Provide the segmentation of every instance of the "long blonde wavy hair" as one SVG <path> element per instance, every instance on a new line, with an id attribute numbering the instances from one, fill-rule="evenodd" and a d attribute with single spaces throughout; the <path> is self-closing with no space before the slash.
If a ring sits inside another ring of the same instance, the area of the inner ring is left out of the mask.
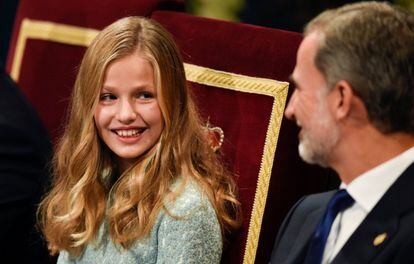
<path id="1" fill-rule="evenodd" d="M 65 131 L 59 143 L 53 160 L 54 174 L 51 190 L 43 200 L 39 208 L 39 222 L 47 241 L 52 254 L 64 249 L 74 256 L 79 256 L 86 245 L 96 239 L 98 230 L 104 219 L 108 222 L 110 237 L 117 243 L 127 248 L 136 240 L 147 236 L 151 230 L 160 211 L 165 209 L 165 200 L 174 200 L 183 190 L 183 185 L 190 180 L 196 183 L 208 198 L 216 211 L 223 235 L 240 225 L 240 205 L 236 198 L 236 188 L 232 177 L 207 142 L 204 130 L 187 86 L 182 60 L 171 36 L 155 21 L 139 17 L 127 17 L 117 21 L 101 31 L 88 48 L 80 65 L 71 100 L 69 116 Z M 117 169 L 114 155 L 99 138 L 93 116 L 108 65 L 112 62 L 133 53 L 138 49 L 153 65 L 159 105 L 163 116 L 164 128 L 158 143 L 138 160 L 132 167 L 121 173 Z M 182 187 L 171 191 L 171 184 L 181 178 Z"/>

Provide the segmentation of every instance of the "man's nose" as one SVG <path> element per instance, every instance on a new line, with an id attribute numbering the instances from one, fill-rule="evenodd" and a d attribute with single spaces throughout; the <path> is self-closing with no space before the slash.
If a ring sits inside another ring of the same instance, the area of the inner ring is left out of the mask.
<path id="1" fill-rule="evenodd" d="M 137 111 L 134 106 L 133 102 L 130 102 L 130 100 L 121 100 L 117 111 L 117 116 L 118 120 L 124 123 L 128 123 L 133 121 L 136 119 L 137 115 Z"/>
<path id="2" fill-rule="evenodd" d="M 286 118 L 291 120 L 295 120 L 294 110 L 296 99 L 296 92 L 295 90 L 291 97 L 286 108 L 284 113 Z"/>

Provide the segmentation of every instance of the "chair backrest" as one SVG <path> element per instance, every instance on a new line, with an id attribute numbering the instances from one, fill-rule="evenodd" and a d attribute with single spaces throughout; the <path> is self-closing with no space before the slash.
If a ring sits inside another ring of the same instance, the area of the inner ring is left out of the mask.
<path id="1" fill-rule="evenodd" d="M 197 17 L 182 13 L 169 11 L 155 11 L 151 16 L 167 28 L 173 35 L 182 53 L 187 76 L 203 118 L 224 131 L 224 142 L 221 150 L 230 168 L 236 175 L 244 214 L 244 221 L 241 230 L 231 238 L 223 258 L 223 263 L 266 263 L 270 255 L 275 235 L 282 220 L 293 203 L 302 195 L 326 189 L 328 182 L 328 172 L 305 164 L 299 159 L 297 151 L 297 127 L 282 117 L 286 101 L 293 88 L 289 87 L 288 78 L 293 69 L 296 51 L 301 39 L 300 34 L 273 29 Z M 86 47 L 101 28 L 123 16 L 132 15 L 150 15 L 152 10 L 163 5 L 176 8 L 182 7 L 182 1 L 167 0 L 161 1 L 110 0 L 73 1 L 21 0 L 10 51 L 8 69 L 20 85 L 25 94 L 38 111 L 54 140 L 60 134 L 69 95 L 72 89 L 76 71 Z"/>
<path id="2" fill-rule="evenodd" d="M 68 1 L 62 0 L 20 0 L 9 51 L 7 70 L 37 110 L 43 122 L 51 135 L 53 142 L 61 133 L 68 101 L 76 75 L 77 69 L 85 50 L 85 46 L 95 34 L 99 30 L 122 17 L 133 15 L 149 16 L 156 9 L 184 10 L 184 0 L 148 0 L 144 1 L 130 0 L 72 0 Z M 82 34 L 86 29 L 90 29 L 87 34 Z"/>
<path id="3" fill-rule="evenodd" d="M 283 114 L 287 98 L 294 88 L 289 86 L 288 79 L 294 67 L 297 48 L 302 38 L 300 34 L 286 31 L 192 16 L 184 13 L 157 11 L 150 16 L 159 22 L 172 33 L 182 53 L 187 76 L 203 118 L 214 126 L 220 127 L 224 132 L 225 137 L 222 149 L 225 159 L 236 176 L 244 215 L 244 221 L 240 232 L 231 239 L 223 257 L 223 263 L 268 263 L 277 230 L 288 210 L 298 198 L 304 194 L 323 190 L 328 187 L 328 172 L 308 165 L 301 161 L 297 152 L 297 129 L 294 123 L 284 119 Z"/>

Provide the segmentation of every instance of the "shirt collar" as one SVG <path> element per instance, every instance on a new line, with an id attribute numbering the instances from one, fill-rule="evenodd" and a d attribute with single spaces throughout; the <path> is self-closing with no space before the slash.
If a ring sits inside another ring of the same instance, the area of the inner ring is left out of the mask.
<path id="1" fill-rule="evenodd" d="M 362 174 L 356 178 L 348 185 L 342 183 L 340 188 L 346 188 L 348 192 L 352 197 L 368 214 L 388 189 L 408 167 L 412 163 L 414 162 L 414 147 L 410 148 L 399 155 Z"/>

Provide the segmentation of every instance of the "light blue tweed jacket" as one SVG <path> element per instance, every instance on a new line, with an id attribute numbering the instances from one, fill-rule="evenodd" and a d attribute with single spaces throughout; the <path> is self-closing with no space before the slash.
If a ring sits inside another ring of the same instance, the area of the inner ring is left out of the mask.
<path id="1" fill-rule="evenodd" d="M 183 217 L 183 219 L 174 219 L 163 211 L 161 211 L 151 232 L 148 238 L 142 240 L 136 241 L 128 251 L 113 243 L 107 232 L 107 227 L 104 223 L 100 229 L 96 243 L 88 244 L 82 255 L 78 258 L 72 259 L 67 252 L 63 251 L 59 254 L 58 264 L 71 264 L 75 263 L 88 264 L 130 264 L 134 263 L 157 264 L 165 263 L 182 264 L 180 263 L 190 264 L 194 263 L 201 264 L 205 263 L 210 264 L 219 263 L 222 251 L 222 240 L 220 228 L 214 209 L 206 196 L 203 196 L 196 185 L 192 183 L 188 183 L 183 192 L 174 203 L 167 205 L 167 207 L 173 215 Z"/>

